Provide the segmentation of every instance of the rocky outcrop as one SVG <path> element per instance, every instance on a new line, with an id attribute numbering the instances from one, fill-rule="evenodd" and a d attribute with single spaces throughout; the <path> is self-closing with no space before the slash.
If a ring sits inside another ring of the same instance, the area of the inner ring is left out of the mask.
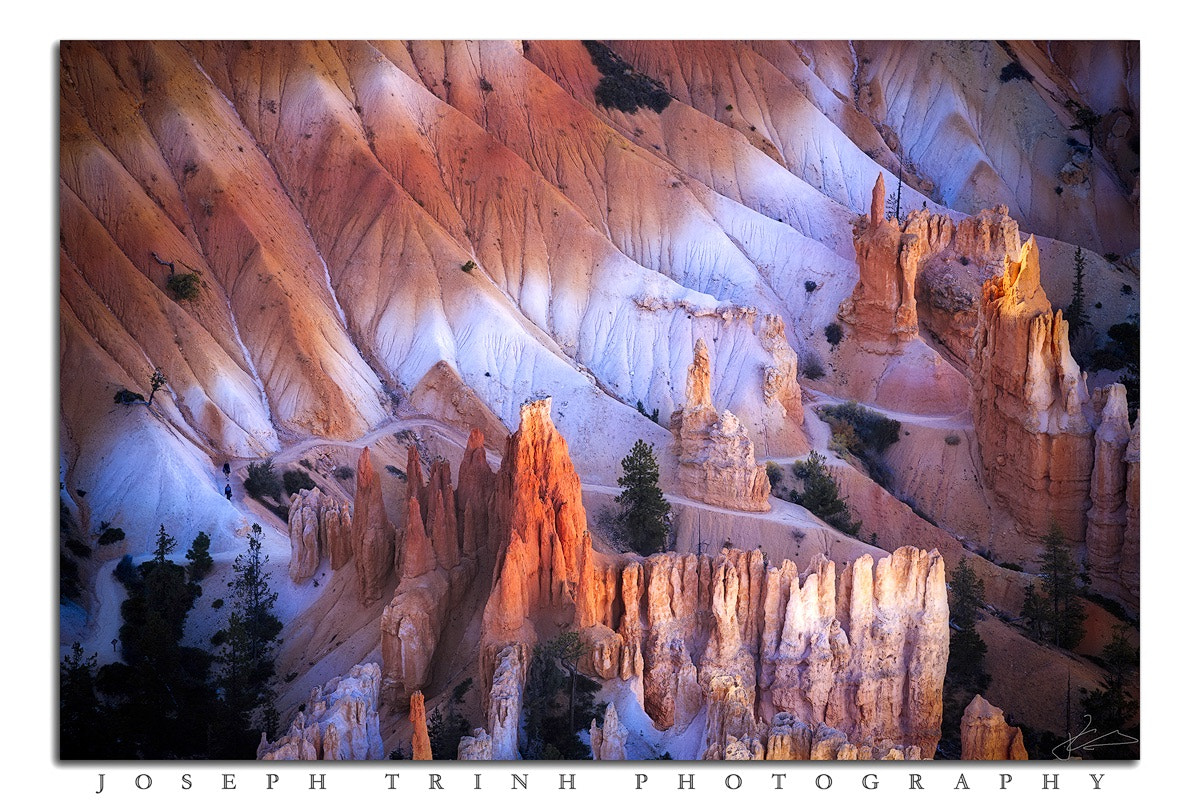
<path id="1" fill-rule="evenodd" d="M 596 719 L 592 720 L 590 731 L 590 744 L 594 761 L 611 761 L 626 760 L 626 744 L 628 737 L 628 730 L 620 722 L 616 709 L 610 702 L 606 707 L 602 726 L 597 724 Z"/>
<path id="2" fill-rule="evenodd" d="M 1005 257 L 1018 258 L 1021 244 L 1018 226 L 1004 206 L 996 206 L 954 223 L 949 217 L 922 210 L 910 214 L 905 230 L 922 240 L 929 254 L 917 273 L 916 292 L 918 316 L 931 337 L 962 367 L 970 363 L 970 352 L 979 316 L 979 305 L 982 283 L 1002 271 Z"/>
<path id="3" fill-rule="evenodd" d="M 900 222 L 894 218 L 887 218 L 886 199 L 887 190 L 881 172 L 873 188 L 870 215 L 862 217 L 854 225 L 854 245 L 859 271 L 859 280 L 850 297 L 839 312 L 841 319 L 852 328 L 859 343 L 879 343 L 891 349 L 918 336 L 915 290 L 915 283 L 921 253 L 912 247 L 916 237 L 902 235 Z"/>
<path id="4" fill-rule="evenodd" d="M 977 321 L 981 283 L 996 274 L 1006 255 L 1016 259 L 1020 245 L 1018 228 L 1003 205 L 988 209 L 956 223 L 949 215 L 937 214 L 923 208 L 909 213 L 903 221 L 887 217 L 886 188 L 881 173 L 874 187 L 870 215 L 859 218 L 854 226 L 854 243 L 860 278 L 838 315 L 853 329 L 857 342 L 869 351 L 886 354 L 899 352 L 904 343 L 918 338 L 918 311 L 934 338 L 962 363 L 967 363 Z"/>
<path id="5" fill-rule="evenodd" d="M 478 549 L 492 555 L 498 546 L 491 526 L 495 475 L 488 464 L 484 443 L 484 434 L 477 429 L 472 429 L 459 469 L 456 502 L 457 516 L 461 523 L 463 553 L 472 556 Z"/>
<path id="6" fill-rule="evenodd" d="M 291 543 L 291 554 L 289 562 L 289 576 L 298 584 L 314 575 L 322 557 L 329 555 L 332 569 L 338 569 L 348 560 L 351 525 L 351 514 L 347 503 L 322 494 L 319 488 L 303 489 L 291 499 L 288 516 L 288 526 Z"/>
<path id="7" fill-rule="evenodd" d="M 872 566 L 871 556 L 862 556 L 842 573 L 840 588 L 835 581 L 832 563 L 818 557 L 800 581 L 789 561 L 768 571 L 762 663 L 762 705 L 765 712 L 788 711 L 804 722 L 821 722 L 843 731 L 853 741 L 872 746 L 917 746 L 924 757 L 931 757 L 940 737 L 942 686 L 950 643 L 944 565 L 938 553 L 904 547 Z"/>
<path id="8" fill-rule="evenodd" d="M 687 496 L 713 505 L 744 511 L 769 511 L 769 482 L 764 468 L 756 463 L 753 444 L 743 424 L 728 409 L 718 413 L 711 402 L 711 366 L 707 346 L 703 339 L 697 339 L 694 348 L 694 361 L 688 372 L 686 396 L 683 406 L 672 414 L 671 429 L 675 435 L 679 461 L 679 479 Z"/>
<path id="9" fill-rule="evenodd" d="M 1092 429 L 1084 409 L 1088 401 L 1085 377 L 1071 356 L 1062 312 L 1054 312 L 1041 285 L 1038 247 L 1032 235 L 1016 260 L 1006 259 L 1004 273 L 984 283 L 971 363 L 972 410 L 982 456 L 984 478 L 1011 513 L 1025 537 L 1040 538 L 1056 523 L 1069 541 L 1083 543 L 1093 456 Z"/>
<path id="10" fill-rule="evenodd" d="M 1124 457 L 1126 465 L 1126 491 L 1127 525 L 1122 547 L 1119 573 L 1121 584 L 1128 602 L 1136 609 L 1140 604 L 1140 415 L 1134 423 Z"/>
<path id="11" fill-rule="evenodd" d="M 764 757 L 768 721 L 778 712 L 790 713 L 803 725 L 837 727 L 854 748 L 881 758 L 890 751 L 930 758 L 940 735 L 942 690 L 949 636 L 944 567 L 939 554 L 905 546 L 876 564 L 868 555 L 849 565 L 838 583 L 833 563 L 818 557 L 802 576 L 792 561 L 769 566 L 761 551 L 724 550 L 720 555 L 665 553 L 648 557 L 603 555 L 593 551 L 580 499 L 579 482 L 562 441 L 550 421 L 548 400 L 527 404 L 497 476 L 496 500 L 500 528 L 509 532 L 484 614 L 479 673 L 494 757 L 508 758 L 514 755 L 527 654 L 538 639 L 539 624 L 575 621 L 586 649 L 579 667 L 596 676 L 634 681 L 648 715 L 659 729 L 683 729 L 702 711 L 706 716 L 706 739 L 697 755 L 712 758 Z M 707 371 L 699 371 L 694 383 L 703 387 Z"/>
<path id="12" fill-rule="evenodd" d="M 1007 724 L 1002 710 L 994 706 L 977 694 L 964 711 L 961 723 L 962 760 L 1028 760 L 1021 729 Z"/>
<path id="13" fill-rule="evenodd" d="M 412 748 L 412 757 L 413 761 L 426 760 L 432 760 L 431 744 L 426 719 L 426 713 L 423 693 L 418 690 L 413 693 L 410 698 L 410 705 L 409 718 L 413 728 L 411 740 Z"/>
<path id="14" fill-rule="evenodd" d="M 475 760 L 493 760 L 492 738 L 484 728 L 475 728 L 472 735 L 461 737 L 458 749 L 458 760 L 462 761 Z"/>
<path id="15" fill-rule="evenodd" d="M 381 760 L 386 756 L 380 734 L 378 709 L 382 673 L 378 664 L 369 663 L 353 667 L 347 675 L 333 679 L 324 686 L 313 689 L 304 711 L 297 714 L 287 734 L 276 742 L 268 743 L 264 735 L 256 756 L 261 760 Z"/>
<path id="16" fill-rule="evenodd" d="M 1096 590 L 1104 594 L 1112 593 L 1120 581 L 1119 572 L 1128 522 L 1126 453 L 1131 435 L 1125 386 L 1117 383 L 1096 390 L 1092 396 L 1093 407 L 1099 422 L 1095 434 L 1094 464 L 1091 477 L 1090 497 L 1091 505 L 1088 511 L 1086 541 L 1089 572 Z"/>
<path id="17" fill-rule="evenodd" d="M 563 608 L 575 601 L 585 551 L 590 549 L 580 481 L 569 456 L 566 444 L 550 420 L 550 401 L 548 397 L 522 406 L 520 426 L 510 438 L 495 484 L 496 528 L 506 533 L 507 539 L 497 562 L 495 584 L 484 611 L 483 641 L 501 645 L 519 641 L 532 642 L 534 638 L 528 622 L 533 611 L 554 607 Z"/>
<path id="18" fill-rule="evenodd" d="M 492 755 L 495 760 L 514 760 L 519 758 L 520 715 L 528 661 L 528 649 L 522 645 L 509 645 L 497 653 L 495 671 L 488 682 L 487 721 L 490 732 Z"/>
<path id="19" fill-rule="evenodd" d="M 748 692 L 739 675 L 721 675 L 713 677 L 709 682 L 703 760 L 764 760 L 764 750 L 760 737 L 759 725 L 754 716 L 752 690 Z"/>
<path id="20" fill-rule="evenodd" d="M 449 464 L 443 460 L 434 461 L 427 485 L 424 479 L 420 456 L 416 448 L 409 446 L 407 511 L 403 537 L 397 542 L 393 569 L 400 579 L 393 597 L 381 616 L 381 630 L 385 700 L 392 704 L 405 702 L 416 689 L 426 686 L 432 672 L 435 654 L 452 606 L 463 598 L 477 569 L 477 558 L 488 551 L 474 546 L 465 554 L 459 545 L 459 502 L 473 503 L 487 500 L 480 484 L 478 460 L 490 476 L 478 431 L 472 433 L 473 447 L 469 447 L 459 474 L 468 477 L 466 498 L 460 498 L 452 485 Z M 486 536 L 487 508 L 472 517 L 472 525 L 483 521 Z"/>
<path id="21" fill-rule="evenodd" d="M 383 501 L 380 478 L 372 463 L 369 448 L 363 447 L 357 466 L 357 480 L 351 531 L 353 558 L 358 579 L 359 600 L 366 607 L 381 599 L 385 582 L 393 566 L 395 531 L 387 517 Z"/>
<path id="22" fill-rule="evenodd" d="M 767 738 L 765 760 L 922 760 L 920 748 L 914 745 L 906 748 L 892 747 L 875 747 L 853 744 L 843 732 L 822 723 L 807 724 L 800 721 L 791 713 L 781 712 L 774 716 Z"/>

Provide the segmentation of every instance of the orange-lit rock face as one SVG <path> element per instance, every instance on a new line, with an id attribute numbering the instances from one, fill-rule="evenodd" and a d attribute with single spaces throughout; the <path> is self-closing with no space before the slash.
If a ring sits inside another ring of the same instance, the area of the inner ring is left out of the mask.
<path id="1" fill-rule="evenodd" d="M 707 346 L 703 339 L 696 339 L 693 363 L 688 371 L 686 398 L 683 408 L 672 415 L 671 426 L 676 435 L 679 458 L 679 479 L 688 496 L 721 507 L 751 511 L 765 511 L 769 509 L 769 484 L 764 467 L 757 465 L 754 456 L 754 446 L 743 424 L 728 409 L 718 414 L 711 401 L 711 363 Z"/>
<path id="2" fill-rule="evenodd" d="M 820 559 L 801 577 L 791 561 L 768 567 L 760 551 L 727 550 L 718 556 L 666 553 L 644 559 L 626 553 L 623 567 L 593 554 L 579 503 L 579 485 L 564 446 L 549 420 L 547 400 L 526 405 L 499 472 L 497 500 L 510 534 L 485 611 L 479 671 L 485 686 L 503 676 L 503 697 L 519 697 L 525 666 L 503 665 L 505 647 L 527 647 L 536 641 L 534 618 L 570 607 L 589 652 L 582 665 L 600 677 L 642 678 L 645 710 L 659 728 L 684 727 L 708 705 L 711 734 L 704 749 L 712 757 L 762 757 L 768 720 L 777 712 L 792 712 L 802 723 L 833 725 L 865 747 L 913 748 L 930 757 L 940 735 L 942 690 L 949 636 L 944 569 L 940 555 L 905 546 L 875 565 L 867 555 L 846 569 L 839 588 L 832 563 Z M 485 693 L 485 706 L 499 723 L 508 718 L 493 690 Z M 513 738 L 491 726 L 494 749 Z M 614 614 L 618 596 L 623 614 Z"/>
<path id="3" fill-rule="evenodd" d="M 364 448 L 359 458 L 356 475 L 357 479 L 351 535 L 353 558 L 358 579 L 360 601 L 365 606 L 378 601 L 382 597 L 383 585 L 393 568 L 393 558 L 396 534 L 386 515 L 379 476 L 371 461 L 369 448 Z"/>
<path id="4" fill-rule="evenodd" d="M 413 726 L 412 743 L 412 757 L 413 761 L 422 760 L 432 760 L 431 744 L 426 719 L 426 713 L 423 692 L 417 691 L 410 696 L 410 706 L 409 719 Z"/>
<path id="5" fill-rule="evenodd" d="M 1092 429 L 1084 412 L 1087 399 L 1086 383 L 1069 351 L 1066 325 L 1060 312 L 1054 312 L 1041 286 L 1038 249 L 1034 237 L 1029 237 L 1018 260 L 1007 260 L 1004 273 L 984 283 L 971 367 L 972 409 L 981 449 L 985 479 L 1012 514 L 1024 536 L 1035 538 L 1045 535 L 1053 524 L 1059 525 L 1069 540 L 1083 542 L 1093 457 Z"/>
<path id="6" fill-rule="evenodd" d="M 962 760 L 1028 760 L 1021 729 L 1007 724 L 1002 710 L 992 705 L 978 694 L 964 711 L 961 724 Z"/>
<path id="7" fill-rule="evenodd" d="M 860 341 L 894 346 L 917 337 L 917 319 L 915 293 L 915 280 L 922 253 L 913 247 L 917 237 L 902 236 L 899 221 L 894 218 L 886 218 L 886 189 L 881 172 L 874 186 L 870 214 L 857 222 L 854 231 L 854 246 L 860 274 L 859 281 L 841 315 L 844 321 L 851 326 Z"/>
<path id="8" fill-rule="evenodd" d="M 574 601 L 584 557 L 586 522 L 579 479 L 568 455 L 566 443 L 550 421 L 550 402 L 548 398 L 524 405 L 521 410 L 521 424 L 510 440 L 496 480 L 496 527 L 507 540 L 498 561 L 498 579 L 484 611 L 483 641 L 501 642 L 518 641 L 532 611 L 553 606 L 561 608 Z"/>

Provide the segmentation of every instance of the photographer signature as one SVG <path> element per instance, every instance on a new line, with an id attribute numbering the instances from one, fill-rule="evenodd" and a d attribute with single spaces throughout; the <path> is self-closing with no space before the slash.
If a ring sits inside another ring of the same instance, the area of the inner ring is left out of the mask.
<path id="1" fill-rule="evenodd" d="M 1089 752 L 1097 748 L 1139 743 L 1138 739 L 1116 730 L 1103 734 L 1097 734 L 1096 729 L 1092 727 L 1092 719 L 1090 715 L 1085 715 L 1084 729 L 1078 733 L 1070 736 L 1063 742 L 1055 746 L 1052 751 L 1053 755 L 1060 760 L 1068 760 L 1072 754 L 1079 750 Z"/>

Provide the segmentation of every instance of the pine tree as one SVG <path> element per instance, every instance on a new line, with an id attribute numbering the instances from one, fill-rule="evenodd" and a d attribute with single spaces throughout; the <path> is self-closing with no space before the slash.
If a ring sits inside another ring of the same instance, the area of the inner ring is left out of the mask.
<path id="1" fill-rule="evenodd" d="M 815 515 L 839 530 L 854 536 L 858 534 L 862 522 L 852 522 L 850 508 L 840 493 L 840 487 L 826 466 L 824 457 L 815 451 L 810 451 L 809 457 L 803 462 L 797 462 L 793 469 L 794 474 L 803 479 L 805 488 L 796 498 L 799 504 L 811 511 Z"/>
<path id="2" fill-rule="evenodd" d="M 177 546 L 177 540 L 165 532 L 165 525 L 160 524 L 160 530 L 155 539 L 154 562 L 160 565 L 164 563 L 168 554 L 175 550 Z"/>
<path id="3" fill-rule="evenodd" d="M 232 591 L 230 616 L 218 660 L 216 680 L 225 708 L 224 716 L 216 730 L 216 757 L 243 757 L 252 752 L 260 730 L 273 737 L 277 717 L 274 707 L 275 694 L 268 683 L 274 674 L 274 650 L 283 625 L 272 611 L 279 594 L 271 590 L 267 568 L 270 557 L 262 553 L 262 529 L 256 522 L 248 539 L 247 552 L 238 556 L 233 563 L 234 579 L 227 584 Z"/>
<path id="4" fill-rule="evenodd" d="M 151 387 L 151 391 L 146 403 L 148 407 L 152 405 L 153 399 L 156 392 L 166 384 L 166 380 L 161 370 L 156 368 L 152 374 L 150 379 Z"/>
<path id="5" fill-rule="evenodd" d="M 660 551 L 665 548 L 669 529 L 670 506 L 658 485 L 659 469 L 654 453 L 653 446 L 640 439 L 633 445 L 630 452 L 622 461 L 623 474 L 617 482 L 625 490 L 616 498 L 622 509 L 619 518 L 624 528 L 631 546 L 643 556 Z"/>
<path id="6" fill-rule="evenodd" d="M 983 603 L 984 584 L 963 557 L 952 573 L 949 586 L 950 602 L 950 620 L 954 628 L 950 636 L 950 655 L 947 669 L 961 684 L 970 686 L 977 692 L 982 692 L 991 681 L 984 670 L 983 660 L 987 652 L 987 646 L 976 630 L 976 616 Z"/>
<path id="7" fill-rule="evenodd" d="M 188 571 L 190 579 L 194 582 L 200 581 L 212 570 L 214 562 L 209 552 L 211 541 L 209 536 L 201 530 L 193 541 L 191 548 L 186 552 L 185 557 L 189 563 Z"/>
<path id="8" fill-rule="evenodd" d="M 1070 343 L 1075 343 L 1084 330 L 1090 327 L 1090 319 L 1086 305 L 1083 282 L 1084 278 L 1085 261 L 1081 248 L 1077 246 L 1074 257 L 1074 277 L 1072 299 L 1070 303 L 1063 313 L 1063 318 L 1069 323 L 1068 335 Z"/>
<path id="9" fill-rule="evenodd" d="M 1109 669 L 1100 687 L 1093 691 L 1081 690 L 1083 711 L 1092 717 L 1092 725 L 1101 731 L 1126 729 L 1137 713 L 1137 703 L 1133 691 L 1136 687 L 1135 675 L 1138 670 L 1139 652 L 1130 640 L 1132 630 L 1129 625 L 1114 627 L 1110 640 L 1102 650 L 1102 658 Z M 1136 755 L 1114 753 L 1112 757 L 1128 758 Z"/>
<path id="10" fill-rule="evenodd" d="M 1035 637 L 1066 649 L 1071 649 L 1082 640 L 1084 633 L 1083 625 L 1086 615 L 1079 597 L 1080 591 L 1077 581 L 1078 571 L 1059 527 L 1055 523 L 1042 541 L 1043 547 L 1039 562 L 1039 585 L 1027 587 L 1022 613 Z"/>
<path id="11" fill-rule="evenodd" d="M 95 689 L 97 655 L 93 654 L 85 659 L 83 649 L 78 641 L 72 645 L 72 652 L 60 662 L 60 724 L 59 729 L 60 759 L 82 759 L 103 757 L 105 733 L 100 701 Z"/>
<path id="12" fill-rule="evenodd" d="M 270 557 L 262 553 L 262 528 L 255 522 L 249 537 L 247 552 L 236 557 L 232 567 L 236 578 L 227 585 L 233 590 L 232 605 L 236 612 L 240 612 L 246 631 L 250 638 L 251 657 L 257 661 L 269 656 L 269 652 L 277 640 L 282 624 L 273 613 L 274 604 L 278 598 L 278 593 L 272 591 L 269 583 L 270 573 L 265 571 Z"/>

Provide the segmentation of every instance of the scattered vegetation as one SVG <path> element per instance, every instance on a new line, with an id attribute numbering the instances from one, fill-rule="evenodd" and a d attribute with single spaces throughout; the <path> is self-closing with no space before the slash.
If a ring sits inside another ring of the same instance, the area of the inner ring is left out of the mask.
<path id="1" fill-rule="evenodd" d="M 273 705 L 275 695 L 269 683 L 274 674 L 274 654 L 282 624 L 273 611 L 278 595 L 270 586 L 269 557 L 262 553 L 262 529 L 256 522 L 248 539 L 247 551 L 236 558 L 232 566 L 234 578 L 227 584 L 231 591 L 231 611 L 225 631 L 225 640 L 216 662 L 215 679 L 224 712 L 212 725 L 237 753 L 253 752 L 259 737 L 258 731 L 266 731 L 269 739 L 274 737 L 278 720 Z"/>
<path id="2" fill-rule="evenodd" d="M 461 268 L 464 273 L 469 273 L 475 269 L 477 265 L 473 260 L 469 260 L 463 264 Z"/>
<path id="3" fill-rule="evenodd" d="M 457 694 L 444 704 L 445 714 L 442 710 L 443 706 L 439 706 L 427 715 L 427 727 L 430 741 L 433 760 L 452 760 L 457 759 L 458 746 L 462 737 L 470 734 L 470 727 L 460 709 L 461 698 Z"/>
<path id="4" fill-rule="evenodd" d="M 617 518 L 630 544 L 639 554 L 646 555 L 661 551 L 665 548 L 670 527 L 670 505 L 665 499 L 658 484 L 659 470 L 652 445 L 640 439 L 635 442 L 630 452 L 622 461 L 623 474 L 617 482 L 624 489 L 616 499 L 622 510 Z"/>
<path id="5" fill-rule="evenodd" d="M 792 490 L 790 499 L 809 510 L 815 515 L 839 530 L 853 536 L 858 536 L 861 526 L 861 521 L 852 521 L 850 509 L 845 499 L 840 493 L 840 487 L 826 465 L 824 457 L 812 450 L 807 459 L 793 463 L 793 474 L 804 483 L 805 488 L 803 494 Z"/>
<path id="6" fill-rule="evenodd" d="M 850 455 L 858 459 L 866 468 L 871 478 L 885 487 L 890 483 L 891 473 L 882 460 L 882 456 L 891 445 L 899 441 L 900 423 L 852 401 L 835 406 L 818 407 L 818 417 L 831 426 L 832 434 L 831 447 L 843 457 Z"/>
<path id="7" fill-rule="evenodd" d="M 178 272 L 167 277 L 167 287 L 179 302 L 194 300 L 200 296 L 200 276 L 194 272 Z"/>
<path id="8" fill-rule="evenodd" d="M 784 477 L 784 473 L 782 467 L 776 462 L 770 461 L 765 463 L 765 470 L 772 490 L 775 490 L 777 486 L 781 483 Z"/>
<path id="9" fill-rule="evenodd" d="M 355 478 L 355 473 L 354 469 L 345 465 L 343 465 L 336 468 L 333 473 L 334 477 L 339 480 L 349 480 Z"/>
<path id="10" fill-rule="evenodd" d="M 825 327 L 824 332 L 826 339 L 832 347 L 836 347 L 842 340 L 844 335 L 844 331 L 842 325 L 836 321 L 830 323 Z"/>
<path id="11" fill-rule="evenodd" d="M 384 468 L 388 473 L 393 475 L 402 480 L 407 480 L 407 475 L 405 471 L 393 465 L 389 464 Z"/>
<path id="12" fill-rule="evenodd" d="M 602 75 L 594 93 L 595 99 L 600 106 L 632 114 L 644 107 L 661 114 L 673 99 L 662 83 L 635 70 L 607 46 L 597 41 L 584 41 L 583 45 L 587 49 L 593 63 Z"/>
<path id="13" fill-rule="evenodd" d="M 814 353 L 809 352 L 805 357 L 802 373 L 805 378 L 812 380 L 817 380 L 825 377 L 826 373 L 822 363 L 818 356 Z"/>
<path id="14" fill-rule="evenodd" d="M 807 293 L 810 293 L 816 290 L 818 286 L 816 282 L 810 279 L 811 280 L 806 280 L 804 285 Z"/>
<path id="15" fill-rule="evenodd" d="M 1073 130 L 1084 130 L 1088 136 L 1088 150 L 1092 149 L 1094 145 L 1094 136 L 1095 130 L 1103 118 L 1092 109 L 1073 100 L 1067 100 L 1067 109 L 1072 111 L 1077 122 L 1069 128 Z"/>
<path id="16" fill-rule="evenodd" d="M 1029 82 L 1033 81 L 1033 77 L 1018 61 L 1011 61 L 1001 70 L 1000 77 L 1001 82 L 1006 83 L 1013 80 L 1021 80 Z"/>
<path id="17" fill-rule="evenodd" d="M 952 446 L 956 446 L 961 443 L 961 439 L 958 434 L 954 433 L 950 433 L 944 438 L 945 444 Z"/>
<path id="18" fill-rule="evenodd" d="M 248 466 L 247 477 L 244 482 L 244 488 L 250 496 L 260 500 L 267 498 L 277 498 L 283 486 L 279 476 L 275 469 L 272 458 L 259 462 L 253 462 Z"/>
<path id="19" fill-rule="evenodd" d="M 652 421 L 657 424 L 659 421 L 659 409 L 655 408 L 652 412 L 647 412 L 642 401 L 638 399 L 636 406 L 638 412 Z"/>
<path id="20" fill-rule="evenodd" d="M 123 387 L 118 390 L 114 396 L 114 403 L 127 405 L 134 404 L 145 404 L 145 397 L 139 393 L 134 392 Z"/>
<path id="21" fill-rule="evenodd" d="M 97 541 L 98 546 L 106 546 L 124 540 L 126 535 L 123 529 L 119 527 L 113 527 L 107 522 L 100 523 L 100 535 Z"/>
<path id="22" fill-rule="evenodd" d="M 315 482 L 309 473 L 301 469 L 285 471 L 283 475 L 283 487 L 285 496 L 290 497 L 298 493 L 303 489 L 311 490 L 316 486 Z"/>
<path id="23" fill-rule="evenodd" d="M 485 93 L 491 93 L 494 89 L 492 85 L 485 77 L 481 76 L 479 79 L 479 84 L 481 91 Z"/>
<path id="24" fill-rule="evenodd" d="M 1093 353 L 1091 360 L 1091 370 L 1109 369 L 1120 373 L 1119 380 L 1126 388 L 1130 423 L 1136 418 L 1140 403 L 1140 320 L 1135 319 L 1130 322 L 1119 323 L 1110 327 L 1107 332 L 1108 340 L 1104 347 Z"/>

